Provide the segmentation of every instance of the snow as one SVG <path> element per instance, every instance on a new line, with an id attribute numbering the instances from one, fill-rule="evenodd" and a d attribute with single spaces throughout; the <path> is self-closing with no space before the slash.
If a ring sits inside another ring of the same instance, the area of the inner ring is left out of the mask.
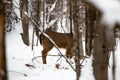
<path id="1" fill-rule="evenodd" d="M 21 33 L 22 33 L 21 23 L 17 23 L 16 25 L 15 23 L 15 30 L 12 31 L 8 33 L 6 31 L 6 44 L 7 62 L 7 68 L 8 76 L 9 80 L 75 80 L 76 78 L 76 74 L 68 64 L 65 60 L 66 59 L 62 58 L 57 62 L 57 61 L 59 57 L 55 56 L 49 56 L 48 55 L 47 60 L 48 65 L 47 63 L 46 65 L 42 64 L 42 58 L 40 57 L 32 61 L 33 58 L 37 56 L 41 56 L 42 47 L 40 44 L 37 46 L 35 46 L 36 40 L 34 44 L 34 49 L 32 52 L 31 47 L 32 46 L 27 46 L 23 44 L 20 34 Z M 120 1 L 116 3 L 117 2 L 110 2 L 114 0 L 90 0 L 93 1 L 96 3 L 96 6 L 100 7 L 100 10 L 106 11 L 106 12 L 103 16 L 108 23 L 110 22 L 108 21 L 112 19 L 112 24 L 114 24 L 114 22 L 119 22 L 120 20 L 120 10 L 119 12 L 120 5 L 116 5 L 120 3 Z M 91 57 L 85 60 L 83 64 L 84 67 L 80 70 L 82 71 L 81 74 L 80 80 L 95 80 L 93 74 L 92 61 L 93 57 L 91 55 Z M 120 57 L 119 51 L 120 53 L 120 40 L 118 39 L 116 40 L 117 44 L 116 51 L 115 53 L 116 57 L 116 80 L 119 80 L 120 78 Z M 110 67 L 108 68 L 109 70 L 109 80 L 113 80 L 111 78 L 112 73 L 111 71 L 112 57 L 110 57 Z M 58 55 L 58 51 L 54 48 L 48 54 L 54 55 Z M 30 32 L 30 42 L 31 44 L 32 36 L 32 29 L 31 26 L 29 30 Z M 102 9 L 109 5 L 111 5 L 108 10 L 106 9 Z M 63 54 L 65 54 L 65 50 L 63 49 L 59 49 L 61 50 Z M 56 68 L 56 64 L 60 64 L 60 67 L 58 68 Z M 73 64 L 71 65 L 75 66 L 74 61 L 72 58 Z M 101 8 L 101 4 L 100 5 L 97 3 L 101 3 L 102 3 L 102 7 Z M 116 17 L 112 17 L 113 13 L 115 16 Z M 107 3 L 109 4 L 105 5 L 103 4 Z M 113 1 L 117 1 L 119 0 L 115 0 Z M 16 9 L 17 13 L 20 13 L 17 11 Z M 104 3 L 102 2 L 106 2 Z M 115 6 L 115 10 L 114 8 Z"/>
<path id="2" fill-rule="evenodd" d="M 47 59 L 47 64 L 42 64 L 42 60 L 41 57 L 38 58 L 32 61 L 32 59 L 36 56 L 41 56 L 42 46 L 39 44 L 38 46 L 34 46 L 34 50 L 32 52 L 31 47 L 32 46 L 27 46 L 23 44 L 20 34 L 22 31 L 20 24 L 22 23 L 19 23 L 15 25 L 15 30 L 14 30 L 10 32 L 6 33 L 6 50 L 7 56 L 8 76 L 9 80 L 42 80 L 75 80 L 76 78 L 75 72 L 74 71 L 65 60 L 66 59 L 62 58 L 57 62 L 57 61 L 59 57 L 55 56 L 48 56 Z M 87 80 L 95 77 L 91 77 L 92 73 L 92 68 L 91 64 L 92 56 L 91 59 L 89 59 L 85 60 L 83 65 L 86 67 L 83 67 L 81 75 L 82 75 L 81 80 Z M 47 54 L 56 55 L 58 55 L 58 51 L 54 48 Z M 60 49 L 63 54 L 65 54 L 65 50 L 64 49 Z M 30 37 L 32 34 L 32 28 L 29 29 L 30 33 Z M 60 64 L 60 67 L 58 68 L 56 68 L 56 64 Z M 31 65 L 30 67 L 26 66 L 27 64 Z M 72 65 L 74 66 L 75 64 L 73 63 Z M 73 62 L 74 62 L 73 58 L 72 61 Z M 32 39 L 32 37 L 29 38 Z"/>
<path id="3" fill-rule="evenodd" d="M 57 62 L 56 62 L 59 57 L 52 56 L 48 56 L 47 59 L 47 65 L 44 65 L 43 66 L 41 57 L 36 59 L 32 62 L 32 59 L 36 56 L 41 56 L 42 46 L 39 44 L 38 46 L 34 46 L 34 50 L 32 52 L 31 47 L 32 46 L 27 46 L 23 44 L 20 34 L 22 32 L 21 27 L 19 22 L 17 25 L 16 23 L 17 28 L 11 32 L 7 33 L 6 34 L 6 46 L 7 58 L 8 74 L 9 80 L 35 80 L 33 79 L 40 80 L 38 79 L 43 80 L 75 80 L 76 76 L 75 77 L 75 73 L 67 63 L 64 58 L 62 58 Z M 92 55 L 90 58 L 85 60 L 83 64 L 84 67 L 80 70 L 82 71 L 81 75 L 80 80 L 94 80 L 92 65 Z M 116 49 L 116 76 L 119 77 L 120 73 L 120 64 L 119 60 L 120 54 L 119 55 L 120 49 L 120 42 L 118 38 L 116 41 L 118 47 Z M 57 55 L 58 53 L 58 52 L 54 47 L 49 53 L 49 55 Z M 59 63 L 60 65 L 59 69 L 58 69 L 54 66 Z M 64 49 L 60 49 L 63 54 L 65 54 L 65 50 Z M 28 64 L 32 65 L 31 67 L 27 67 L 26 64 Z M 112 63 L 112 58 L 110 58 L 110 62 Z M 31 27 L 29 31 L 32 32 L 32 31 Z M 112 66 L 112 64 L 109 69 L 110 70 Z M 113 74 L 110 72 L 109 75 Z M 72 64 L 73 66 L 76 64 Z M 72 61 L 74 62 L 73 58 Z M 108 79 L 111 80 L 111 79 L 112 78 Z M 116 79 L 119 80 L 119 78 Z"/>

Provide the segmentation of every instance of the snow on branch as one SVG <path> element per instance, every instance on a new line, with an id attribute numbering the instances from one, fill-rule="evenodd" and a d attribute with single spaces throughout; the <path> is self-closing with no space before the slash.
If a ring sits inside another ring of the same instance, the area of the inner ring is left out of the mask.
<path id="1" fill-rule="evenodd" d="M 54 9 L 56 5 L 57 1 L 58 0 L 56 0 L 52 6 L 51 7 L 49 12 L 48 13 L 47 22 L 49 22 L 50 15 L 51 13 Z"/>
<path id="2" fill-rule="evenodd" d="M 58 0 L 56 0 L 52 6 L 49 12 L 50 14 L 52 12 L 56 5 L 57 1 Z"/>
<path id="3" fill-rule="evenodd" d="M 64 10 L 56 19 L 50 21 L 46 26 L 48 28 L 54 24 L 63 14 L 65 14 Z"/>
<path id="4" fill-rule="evenodd" d="M 4 3 L 8 4 L 12 4 L 12 1 L 6 0 L 4 0 Z"/>

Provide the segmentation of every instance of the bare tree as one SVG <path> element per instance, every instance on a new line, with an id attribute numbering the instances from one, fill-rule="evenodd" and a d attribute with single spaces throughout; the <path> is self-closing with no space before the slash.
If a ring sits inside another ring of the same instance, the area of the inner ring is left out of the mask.
<path id="1" fill-rule="evenodd" d="M 37 25 L 39 25 L 40 28 L 41 24 L 41 19 L 40 21 L 41 15 L 41 8 L 42 10 L 41 6 L 42 8 L 41 3 L 43 1 L 39 0 L 33 0 L 29 1 L 29 2 L 28 6 L 31 8 L 28 8 L 28 15 L 30 13 L 31 18 L 35 21 Z M 37 47 L 38 43 L 39 38 L 38 40 L 39 36 L 39 31 L 35 26 L 34 24 L 30 24 L 35 28 L 33 28 L 32 39 L 32 51 L 34 47 L 34 34 L 36 34 L 37 38 L 36 45 Z"/>
<path id="2" fill-rule="evenodd" d="M 28 47 L 29 45 L 29 31 L 28 27 L 29 23 L 28 18 L 24 13 L 24 12 L 28 12 L 28 1 L 26 0 L 21 0 L 20 3 L 20 12 L 22 23 L 23 33 L 21 34 L 22 38 L 22 39 L 25 45 L 26 44 Z"/>
<path id="3" fill-rule="evenodd" d="M 93 43 L 93 36 L 94 26 L 95 24 L 94 23 L 95 19 L 94 14 L 95 16 L 95 11 L 91 9 L 93 9 L 94 8 L 90 8 L 90 5 L 86 5 L 86 14 L 85 18 L 86 16 L 86 21 L 85 26 L 86 24 L 86 28 L 85 31 L 86 29 L 86 34 L 85 39 L 86 37 L 86 43 L 85 41 L 86 45 L 85 43 L 86 50 L 86 54 L 89 56 L 90 56 L 92 52 L 91 52 L 93 47 L 92 43 L 93 45 L 92 41 Z"/>
<path id="4" fill-rule="evenodd" d="M 94 56 L 93 63 L 93 69 L 94 75 L 96 80 L 108 80 L 108 71 L 109 55 L 110 51 L 113 51 L 114 53 L 115 39 L 114 35 L 114 31 L 113 29 L 109 29 L 107 24 L 100 23 L 100 19 L 102 14 L 101 13 L 100 11 L 91 4 L 89 2 L 89 6 L 90 8 L 86 11 L 90 11 L 88 13 L 88 24 L 91 24 L 87 26 L 89 28 L 85 28 L 89 30 L 87 30 L 88 34 L 87 32 L 88 35 L 87 34 L 88 39 L 87 37 L 88 42 L 86 46 L 88 50 L 88 55 L 92 54 L 91 53 L 92 50 L 93 52 L 93 58 Z M 90 36 L 88 33 L 91 33 Z M 93 34 L 94 32 L 94 36 Z M 92 26 L 94 27 L 91 27 Z M 90 29 L 91 28 L 93 29 Z M 111 35 L 108 35 L 109 34 Z"/>
<path id="5" fill-rule="evenodd" d="M 76 75 L 76 80 L 79 80 L 81 71 L 80 68 L 81 67 L 80 62 L 80 45 L 79 47 L 80 42 L 79 39 L 80 41 L 79 28 L 79 17 L 80 19 L 79 12 L 80 0 L 75 0 L 73 3 L 73 14 L 74 18 L 73 16 L 74 30 L 74 42 L 75 52 L 74 50 L 75 54 L 75 61 Z"/>
<path id="6" fill-rule="evenodd" d="M 71 0 L 68 0 L 69 7 L 69 11 L 70 17 L 69 15 L 70 23 L 70 33 L 72 33 L 72 27 L 73 23 L 72 25 L 73 21 L 72 23 L 73 19 L 72 21 L 73 15 L 72 11 L 73 13 L 72 9 L 73 11 L 73 9 Z"/>
<path id="7" fill-rule="evenodd" d="M 5 9 L 4 11 L 5 7 L 3 1 L 4 0 L 0 0 L 0 80 L 7 80 L 6 71 L 5 57 L 5 45 L 4 40 L 5 42 L 4 37 L 4 33 L 5 19 L 5 14 L 4 16 L 5 12 Z"/>
<path id="8" fill-rule="evenodd" d="M 41 15 L 41 8 L 42 10 L 41 6 L 41 2 L 43 1 L 39 0 L 32 0 L 34 1 L 29 1 L 30 8 L 28 9 L 28 13 L 30 13 L 31 17 L 36 23 L 37 24 L 39 25 L 40 28 L 41 23 L 41 19 L 40 21 Z M 39 37 L 39 32 L 37 28 L 35 26 L 35 31 L 33 32 L 36 32 L 36 36 Z M 31 25 L 34 26 L 36 25 Z"/>
<path id="9" fill-rule="evenodd" d="M 35 10 L 36 14 L 36 18 L 35 16 L 36 20 L 35 18 L 36 23 L 39 25 L 40 28 L 40 23 L 41 23 L 40 19 L 41 9 L 41 0 L 36 0 L 36 12 Z M 36 35 L 39 36 L 39 30 L 36 28 L 35 27 L 36 31 Z"/>
<path id="10" fill-rule="evenodd" d="M 107 69 L 108 65 L 108 50 L 106 45 L 105 26 L 99 24 L 100 14 L 101 13 L 96 13 L 97 11 L 93 6 L 89 5 L 87 5 L 87 14 L 86 12 L 87 16 L 86 15 L 87 19 L 87 26 L 86 30 L 87 28 L 86 32 L 87 30 L 86 35 L 87 33 L 86 37 L 87 43 L 86 42 L 87 46 L 86 44 L 87 49 L 86 47 L 87 51 L 87 55 L 91 55 L 91 52 L 93 48 L 93 54 L 94 58 L 93 63 L 93 69 L 94 75 L 96 80 L 108 80 L 108 75 L 107 77 L 108 71 Z M 95 19 L 94 18 L 95 14 L 97 18 L 96 23 L 97 25 L 94 24 Z M 94 43 L 91 42 L 94 40 Z M 93 37 L 93 33 L 95 34 Z"/>

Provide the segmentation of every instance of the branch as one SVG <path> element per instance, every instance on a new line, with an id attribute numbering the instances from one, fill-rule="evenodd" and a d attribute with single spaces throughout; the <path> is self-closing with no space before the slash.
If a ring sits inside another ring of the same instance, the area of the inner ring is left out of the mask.
<path id="1" fill-rule="evenodd" d="M 49 12 L 48 13 L 47 22 L 49 22 L 49 18 L 51 13 L 55 7 L 57 2 L 57 0 L 56 0 L 52 6 Z"/>
<path id="2" fill-rule="evenodd" d="M 35 56 L 37 57 L 32 58 L 32 63 L 35 59 L 43 57 L 41 56 Z M 52 56 L 56 57 L 57 56 L 62 56 L 60 55 L 46 55 L 48 56 Z"/>
<path id="3" fill-rule="evenodd" d="M 13 6 L 18 9 L 20 9 L 20 7 L 19 3 L 15 0 L 13 0 Z"/>
<path id="4" fill-rule="evenodd" d="M 63 14 L 65 14 L 64 10 L 63 12 L 60 13 L 60 15 L 58 15 L 58 17 L 53 20 L 52 19 L 46 27 L 48 28 L 54 24 Z"/>
<path id="5" fill-rule="evenodd" d="M 11 70 L 7 72 L 12 72 L 20 74 L 26 77 L 29 76 L 27 74 L 20 72 Z"/>
<path id="6" fill-rule="evenodd" d="M 27 12 L 24 12 L 25 14 L 35 26 L 37 28 L 38 28 L 38 29 L 41 33 L 42 34 L 47 38 L 49 39 L 49 40 L 59 52 L 65 59 L 67 62 L 71 67 L 74 71 L 76 71 L 69 61 L 68 60 L 62 53 L 59 49 L 55 42 L 45 33 L 39 28 L 39 27 L 40 26 L 36 24 L 33 19 L 31 19 L 29 15 L 28 16 Z"/>

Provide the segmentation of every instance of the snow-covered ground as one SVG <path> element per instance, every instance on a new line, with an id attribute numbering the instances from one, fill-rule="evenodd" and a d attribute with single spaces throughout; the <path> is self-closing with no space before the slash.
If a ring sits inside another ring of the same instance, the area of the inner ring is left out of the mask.
<path id="1" fill-rule="evenodd" d="M 34 46 L 34 50 L 32 52 L 31 47 L 32 46 L 27 46 L 23 44 L 20 34 L 22 31 L 20 24 L 19 22 L 17 25 L 16 23 L 16 29 L 11 32 L 7 33 L 6 34 L 6 46 L 7 58 L 8 74 L 9 80 L 43 80 L 75 80 L 76 78 L 75 72 L 72 69 L 65 60 L 66 59 L 62 58 L 57 62 L 59 56 L 48 56 L 47 59 L 47 64 L 45 65 L 42 64 L 42 59 L 41 57 L 37 58 L 32 61 L 33 58 L 37 56 L 41 56 L 42 46 L 39 44 L 38 46 Z M 81 74 L 81 80 L 94 80 L 92 66 L 92 55 L 90 58 L 85 60 L 83 64 L 84 67 L 81 69 L 82 73 Z M 117 44 L 118 48 L 116 48 L 116 69 L 117 75 L 116 73 L 117 79 L 118 80 L 119 80 L 120 72 L 120 53 L 119 55 L 120 49 L 120 42 L 118 38 L 117 40 Z M 56 55 L 58 55 L 58 51 L 54 48 L 47 54 Z M 61 50 L 63 54 L 65 54 L 65 50 L 63 49 L 59 49 Z M 60 65 L 59 68 L 56 68 L 57 63 L 58 64 Z M 32 29 L 29 29 L 31 35 L 32 35 Z M 112 64 L 112 58 L 111 56 L 110 61 Z M 109 69 L 110 71 L 111 69 L 111 65 Z M 108 73 L 111 75 L 111 71 Z M 31 36 L 30 38 L 30 40 L 32 40 Z M 75 64 L 73 63 L 72 65 L 74 66 Z M 74 62 L 73 58 L 72 61 Z M 111 78 L 109 79 L 112 80 Z M 36 41 L 35 42 L 36 44 Z"/>
<path id="2" fill-rule="evenodd" d="M 17 28 L 11 32 L 7 33 L 6 34 L 6 46 L 7 60 L 8 72 L 9 80 L 42 80 L 75 80 L 76 78 L 75 72 L 72 69 L 69 65 L 65 60 L 66 59 L 62 58 L 57 62 L 57 61 L 59 58 L 59 56 L 48 56 L 47 59 L 47 64 L 45 65 L 42 64 L 42 59 L 41 57 L 37 58 L 32 61 L 33 58 L 37 56 L 41 56 L 42 46 L 39 44 L 38 46 L 34 46 L 34 50 L 32 52 L 31 47 L 32 46 L 27 46 L 23 44 L 20 34 L 22 31 L 20 24 L 21 23 L 17 23 L 15 28 Z M 88 59 L 84 61 L 84 66 L 82 70 L 82 75 L 81 80 L 86 80 L 91 79 L 92 71 L 91 63 L 91 59 Z M 49 54 L 54 55 L 58 55 L 58 51 L 54 48 L 49 52 Z M 65 54 L 65 50 L 64 49 L 60 49 L 63 54 Z M 32 34 L 32 29 L 29 29 L 30 33 L 30 37 Z M 57 63 L 58 64 L 60 65 L 59 68 L 56 68 Z M 72 65 L 74 66 L 75 64 L 73 63 Z M 31 36 L 30 39 L 31 40 L 32 40 Z M 73 58 L 72 61 L 74 62 Z M 36 44 L 36 41 L 35 42 Z"/>
<path id="3" fill-rule="evenodd" d="M 48 56 L 47 59 L 47 63 L 49 64 L 44 65 L 43 66 L 41 57 L 37 58 L 32 61 L 33 58 L 37 56 L 41 56 L 42 46 L 39 44 L 38 46 L 34 46 L 34 50 L 32 52 L 31 47 L 32 46 L 27 46 L 23 44 L 20 34 L 22 31 L 21 27 L 21 23 L 19 23 L 15 25 L 15 30 L 11 31 L 13 32 L 6 33 L 6 48 L 7 58 L 8 76 L 9 80 L 75 80 L 76 78 L 75 72 L 72 69 L 65 60 L 66 59 L 62 58 L 57 62 L 57 61 L 59 58 L 59 56 Z M 84 67 L 80 70 L 82 71 L 81 75 L 80 80 L 94 80 L 92 65 L 92 55 L 90 58 L 85 60 L 83 64 Z M 116 40 L 117 44 L 115 55 L 116 55 L 116 80 L 119 80 L 120 78 L 120 40 L 118 39 Z M 110 66 L 108 67 L 109 71 L 109 80 L 113 80 L 111 78 L 111 74 L 112 74 L 110 70 L 111 70 L 112 56 L 110 59 Z M 54 55 L 58 55 L 58 51 L 54 48 L 49 53 L 49 54 Z M 32 30 L 30 27 L 29 32 L 30 30 L 30 35 L 31 37 L 32 35 Z M 65 54 L 65 50 L 63 49 L 59 49 L 61 50 L 63 54 Z M 59 63 L 59 68 L 56 68 L 56 64 L 57 66 Z M 32 39 L 30 36 L 30 38 L 30 43 Z M 72 65 L 74 66 L 75 64 L 73 63 Z M 74 62 L 73 58 L 72 61 Z M 94 1 L 96 0 L 92 0 Z M 99 1 L 101 0 L 97 0 Z M 116 1 L 118 0 L 114 0 Z M 119 23 L 119 20 L 118 21 Z M 36 44 L 36 41 L 35 42 Z"/>

